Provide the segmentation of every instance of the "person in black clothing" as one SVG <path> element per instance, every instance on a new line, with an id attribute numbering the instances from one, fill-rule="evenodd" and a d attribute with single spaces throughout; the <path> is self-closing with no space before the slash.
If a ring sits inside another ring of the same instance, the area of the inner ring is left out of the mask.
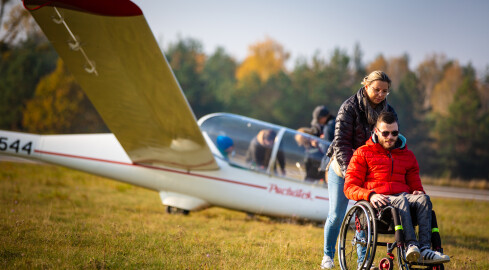
<path id="1" fill-rule="evenodd" d="M 272 152 L 274 141 L 276 136 L 276 132 L 270 129 L 265 129 L 260 131 L 257 135 L 251 142 L 248 148 L 246 155 L 246 162 L 250 164 L 253 169 L 262 170 L 264 171 L 267 170 L 270 160 Z M 282 151 L 278 151 L 277 156 L 277 161 L 280 166 L 282 175 L 285 175 L 285 159 Z M 274 163 L 274 171 L 276 171 L 276 167 Z"/>
<path id="2" fill-rule="evenodd" d="M 315 108 L 312 114 L 313 118 L 311 122 L 311 134 L 321 138 L 327 141 L 333 141 L 334 137 L 335 122 L 335 118 L 324 105 L 320 105 Z"/>
<path id="3" fill-rule="evenodd" d="M 302 135 L 299 133 L 295 135 L 295 139 L 297 143 L 300 147 L 304 148 L 304 161 L 303 161 L 305 169 L 305 181 L 310 182 L 314 182 L 323 179 L 324 175 L 324 171 L 320 170 L 321 161 L 325 153 L 325 152 L 318 141 L 310 137 Z M 303 133 L 314 135 L 311 133 L 313 132 L 311 128 L 302 127 L 297 130 Z"/>

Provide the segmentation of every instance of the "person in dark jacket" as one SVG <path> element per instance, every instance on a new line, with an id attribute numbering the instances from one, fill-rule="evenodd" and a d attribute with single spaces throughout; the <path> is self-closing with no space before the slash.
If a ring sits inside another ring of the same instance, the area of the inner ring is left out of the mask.
<path id="1" fill-rule="evenodd" d="M 312 114 L 311 128 L 312 132 L 311 134 L 330 142 L 334 139 L 335 118 L 329 111 L 326 106 L 320 105 L 315 108 Z"/>
<path id="2" fill-rule="evenodd" d="M 323 158 L 326 147 L 322 147 L 321 143 L 316 139 L 312 139 L 315 137 L 306 136 L 303 134 L 297 133 L 295 136 L 295 140 L 299 146 L 304 149 L 304 158 L 303 162 L 305 169 L 305 176 L 304 180 L 307 182 L 314 182 L 323 179 L 324 175 L 324 171 L 320 171 L 321 161 Z M 297 130 L 298 131 L 307 134 L 313 135 L 312 132 L 312 128 L 302 127 Z"/>
<path id="3" fill-rule="evenodd" d="M 432 204 L 430 198 L 424 191 L 419 174 L 419 166 L 414 154 L 407 148 L 405 137 L 400 134 L 396 117 L 392 112 L 382 112 L 379 117 L 373 134 L 366 144 L 355 151 L 348 167 L 345 179 L 344 191 L 347 198 L 357 201 L 362 200 L 370 201 L 374 207 L 378 208 L 389 205 L 397 208 L 401 219 L 403 233 L 407 243 L 406 260 L 411 262 L 434 263 L 449 262 L 449 256 L 445 255 L 440 252 L 431 250 L 432 214 Z M 417 240 L 411 217 L 411 211 L 415 211 L 416 220 L 419 227 L 419 241 Z"/>
<path id="4" fill-rule="evenodd" d="M 343 191 L 345 174 L 354 150 L 365 144 L 369 137 L 376 123 L 378 115 L 383 111 L 390 111 L 395 113 L 393 108 L 388 104 L 386 98 L 390 91 L 391 81 L 389 77 L 382 71 L 373 71 L 362 80 L 363 87 L 358 90 L 356 94 L 347 99 L 340 107 L 336 120 L 334 138 L 326 154 L 330 158 L 330 162 L 329 168 L 326 173 L 326 178 L 328 183 L 329 203 L 329 210 L 324 229 L 324 253 L 321 268 L 326 269 L 330 269 L 334 267 L 333 259 L 335 254 L 335 247 L 341 224 L 346 212 L 348 201 Z"/>

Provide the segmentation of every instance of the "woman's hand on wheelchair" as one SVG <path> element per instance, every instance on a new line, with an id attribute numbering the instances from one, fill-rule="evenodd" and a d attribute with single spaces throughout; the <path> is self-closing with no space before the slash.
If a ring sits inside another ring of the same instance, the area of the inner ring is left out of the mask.
<path id="1" fill-rule="evenodd" d="M 370 199 L 370 203 L 376 208 L 381 208 L 390 205 L 390 201 L 388 197 L 382 194 L 379 194 L 375 193 L 371 195 Z"/>

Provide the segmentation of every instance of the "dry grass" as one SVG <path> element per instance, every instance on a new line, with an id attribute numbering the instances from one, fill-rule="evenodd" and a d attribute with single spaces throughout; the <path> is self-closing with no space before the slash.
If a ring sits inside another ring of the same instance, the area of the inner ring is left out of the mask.
<path id="1" fill-rule="evenodd" d="M 311 224 L 301 225 L 276 222 L 266 217 L 259 217 L 253 220 L 246 220 L 244 213 L 217 208 L 212 208 L 186 216 L 165 214 L 158 193 L 60 167 L 0 162 L 0 268 L 8 269 L 156 269 L 318 269 L 322 255 L 323 229 Z M 457 200 L 438 200 L 433 200 L 437 214 L 446 253 L 452 256 L 452 262 L 447 265 L 447 269 L 489 269 L 489 233 L 487 229 L 489 222 L 489 203 Z"/>

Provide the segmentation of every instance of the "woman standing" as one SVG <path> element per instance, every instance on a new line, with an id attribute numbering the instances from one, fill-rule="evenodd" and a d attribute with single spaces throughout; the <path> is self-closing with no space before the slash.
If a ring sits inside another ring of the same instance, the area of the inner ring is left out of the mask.
<path id="1" fill-rule="evenodd" d="M 329 197 L 329 210 L 328 217 L 325 223 L 324 232 L 324 255 L 321 264 L 321 269 L 330 269 L 334 267 L 333 259 L 334 260 L 336 241 L 339 233 L 340 227 L 346 212 L 348 201 L 343 192 L 344 182 L 344 176 L 351 158 L 355 149 L 365 144 L 370 136 L 379 114 L 383 111 L 391 111 L 395 113 L 394 109 L 388 104 L 386 98 L 390 91 L 391 81 L 387 75 L 382 71 L 374 71 L 363 79 L 362 83 L 363 87 L 358 90 L 356 94 L 347 99 L 341 106 L 338 113 L 335 126 L 334 139 L 328 150 L 326 155 L 331 158 L 330 165 L 326 173 L 327 177 Z"/>

